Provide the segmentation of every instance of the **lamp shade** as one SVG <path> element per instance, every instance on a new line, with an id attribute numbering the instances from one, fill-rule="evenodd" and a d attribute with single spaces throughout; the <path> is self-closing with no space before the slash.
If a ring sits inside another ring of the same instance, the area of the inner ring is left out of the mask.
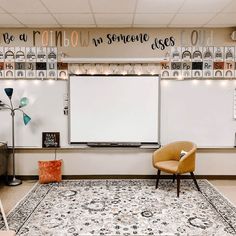
<path id="1" fill-rule="evenodd" d="M 28 123 L 31 119 L 27 114 L 23 113 L 23 120 L 25 125 L 29 124 Z"/>
<path id="2" fill-rule="evenodd" d="M 6 88 L 4 89 L 6 94 L 9 98 L 10 99 L 11 99 L 13 92 L 13 88 Z"/>
<path id="3" fill-rule="evenodd" d="M 20 99 L 20 103 L 19 107 L 23 107 L 27 105 L 29 102 L 28 98 L 26 97 L 24 97 Z"/>

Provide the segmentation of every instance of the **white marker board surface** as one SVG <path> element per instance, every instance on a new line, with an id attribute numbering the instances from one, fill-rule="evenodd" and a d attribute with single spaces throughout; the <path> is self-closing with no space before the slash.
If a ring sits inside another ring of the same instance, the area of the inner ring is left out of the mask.
<path id="1" fill-rule="evenodd" d="M 42 132 L 60 132 L 60 142 L 61 146 L 68 146 L 68 117 L 63 114 L 64 94 L 67 93 L 67 81 L 54 81 L 50 80 L 46 81 L 36 80 L 5 80 L 0 82 L 0 99 L 9 105 L 9 100 L 3 89 L 9 87 L 14 88 L 12 99 L 14 106 L 18 107 L 20 98 L 26 96 L 29 100 L 29 104 L 22 109 L 33 119 L 25 126 L 23 122 L 22 113 L 17 110 L 15 114 L 15 146 L 26 147 L 42 147 Z M 7 141 L 9 146 L 11 146 L 11 116 L 9 110 L 0 110 L 0 141 Z"/>
<path id="2" fill-rule="evenodd" d="M 181 140 L 192 140 L 200 147 L 223 147 L 234 146 L 234 135 L 236 131 L 236 121 L 233 117 L 234 107 L 234 90 L 236 87 L 236 81 L 222 81 L 218 80 L 209 82 L 205 80 L 191 81 L 169 81 L 163 80 L 161 84 L 161 144 L 165 144 L 172 141 Z M 42 143 L 42 132 L 60 132 L 60 143 L 62 147 L 70 146 L 68 143 L 68 117 L 63 114 L 64 102 L 64 95 L 68 92 L 67 85 L 67 81 L 12 80 L 2 80 L 0 83 L 0 99 L 8 103 L 8 99 L 4 91 L 5 87 L 14 87 L 14 93 L 12 99 L 14 104 L 17 105 L 20 97 L 27 96 L 31 102 L 23 110 L 32 117 L 32 121 L 26 126 L 24 126 L 21 113 L 16 111 L 15 122 L 15 145 L 22 147 L 41 147 Z M 0 111 L 0 141 L 7 141 L 11 147 L 11 117 L 8 111 Z M 156 107 L 155 111 L 158 112 L 158 103 L 155 96 L 153 107 Z M 157 135 L 156 127 L 152 125 L 151 132 L 155 130 L 155 135 Z M 90 92 L 87 96 L 94 96 Z M 93 120 L 97 118 L 94 115 Z"/>
<path id="3" fill-rule="evenodd" d="M 162 116 L 161 121 L 161 143 L 164 144 L 178 140 L 191 140 L 201 147 L 221 147 L 234 146 L 234 138 L 236 130 L 236 122 L 233 118 L 233 98 L 236 85 L 235 81 L 228 81 L 220 80 L 212 81 L 204 80 L 200 81 L 188 80 L 183 81 L 161 81 L 161 102 L 162 100 L 161 111 Z"/>
<path id="4" fill-rule="evenodd" d="M 71 76 L 69 89 L 70 117 L 70 143 L 102 142 L 125 142 L 158 143 L 159 115 L 158 107 L 159 89 L 159 78 L 155 76 Z"/>

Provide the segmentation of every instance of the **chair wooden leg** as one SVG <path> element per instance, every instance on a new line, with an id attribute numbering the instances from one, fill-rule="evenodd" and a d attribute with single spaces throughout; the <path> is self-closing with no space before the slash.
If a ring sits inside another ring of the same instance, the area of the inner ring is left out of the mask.
<path id="1" fill-rule="evenodd" d="M 173 184 L 175 181 L 176 175 L 174 173 L 173 176 Z"/>
<path id="2" fill-rule="evenodd" d="M 180 176 L 178 173 L 176 177 L 177 177 L 177 197 L 179 197 L 180 187 Z"/>
<path id="3" fill-rule="evenodd" d="M 197 183 L 195 176 L 193 172 L 190 172 L 192 178 L 198 191 L 201 191 Z"/>
<path id="4" fill-rule="evenodd" d="M 158 170 L 157 173 L 156 184 L 156 188 L 157 190 L 158 186 L 160 176 L 161 170 Z"/>

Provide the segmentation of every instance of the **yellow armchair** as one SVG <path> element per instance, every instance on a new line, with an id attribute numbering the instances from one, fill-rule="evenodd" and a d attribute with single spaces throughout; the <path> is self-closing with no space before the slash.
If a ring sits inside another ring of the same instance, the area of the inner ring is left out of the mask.
<path id="1" fill-rule="evenodd" d="M 177 178 L 177 197 L 179 197 L 180 185 L 180 175 L 186 173 L 190 173 L 199 192 L 201 190 L 200 189 L 197 183 L 196 179 L 194 175 L 195 165 L 196 146 L 194 143 L 187 141 L 178 141 L 166 145 L 161 148 L 157 150 L 153 153 L 153 167 L 157 169 L 156 189 L 157 187 L 158 189 L 158 184 L 160 177 L 160 175 L 161 171 L 162 171 L 173 174 L 173 183 Z M 184 151 L 185 153 L 181 158 L 181 152 Z"/>

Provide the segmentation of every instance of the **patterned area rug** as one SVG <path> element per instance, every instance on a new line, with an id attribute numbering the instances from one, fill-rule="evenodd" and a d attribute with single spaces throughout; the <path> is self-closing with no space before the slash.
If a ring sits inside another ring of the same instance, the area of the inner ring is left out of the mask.
<path id="1" fill-rule="evenodd" d="M 192 180 L 181 180 L 181 188 L 180 197 L 176 198 L 176 183 L 173 184 L 171 180 L 160 180 L 159 189 L 155 190 L 155 180 L 79 180 L 75 181 L 64 181 L 58 184 L 41 185 L 37 184 L 32 190 L 16 207 L 8 216 L 10 228 L 16 231 L 17 235 L 26 236 L 61 236 L 94 235 L 166 235 L 186 235 L 209 236 L 216 235 L 221 236 L 236 235 L 236 208 L 231 204 L 206 180 L 198 180 L 202 193 L 197 191 Z M 1 221 L 0 229 L 4 227 Z"/>

